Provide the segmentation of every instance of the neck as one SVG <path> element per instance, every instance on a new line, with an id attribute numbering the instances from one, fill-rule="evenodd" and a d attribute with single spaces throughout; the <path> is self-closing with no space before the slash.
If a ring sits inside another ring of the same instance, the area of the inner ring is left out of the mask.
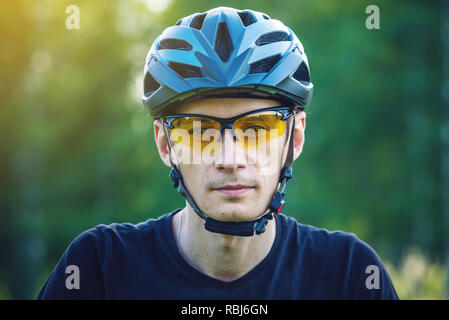
<path id="1" fill-rule="evenodd" d="M 249 237 L 234 236 L 210 232 L 205 229 L 203 225 L 204 221 L 188 206 L 173 217 L 172 224 L 177 244 L 181 254 L 188 263 L 198 270 L 211 277 L 224 281 L 232 281 L 244 275 L 252 269 L 266 257 L 270 250 L 276 235 L 275 219 L 271 220 L 268 224 L 264 233 L 260 235 L 256 235 Z M 178 238 L 178 228 L 180 225 Z"/>

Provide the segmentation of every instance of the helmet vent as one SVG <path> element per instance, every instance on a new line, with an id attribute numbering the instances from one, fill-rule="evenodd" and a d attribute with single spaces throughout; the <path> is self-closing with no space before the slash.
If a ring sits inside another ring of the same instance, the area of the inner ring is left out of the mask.
<path id="1" fill-rule="evenodd" d="M 290 35 L 285 32 L 279 31 L 274 31 L 276 32 L 271 32 L 263 35 L 258 38 L 255 43 L 257 46 L 261 46 L 266 45 L 272 43 L 283 41 L 290 41 L 293 39 Z"/>
<path id="2" fill-rule="evenodd" d="M 227 25 L 223 22 L 220 22 L 218 28 L 215 43 L 215 50 L 216 52 L 223 62 L 226 62 L 229 58 L 231 54 L 233 49 L 234 49 Z"/>
<path id="3" fill-rule="evenodd" d="M 261 73 L 265 73 L 270 71 L 276 64 L 281 58 L 280 54 L 266 58 L 262 59 L 250 64 L 250 68 L 249 72 L 250 74 Z"/>
<path id="4" fill-rule="evenodd" d="M 149 72 L 147 72 L 144 79 L 144 94 L 147 95 L 147 94 L 157 90 L 160 86 L 160 84 L 153 78 Z"/>
<path id="5" fill-rule="evenodd" d="M 246 27 L 256 22 L 254 16 L 247 12 L 243 11 L 238 11 L 240 12 L 237 12 L 240 17 L 241 20 L 244 26 Z"/>
<path id="6" fill-rule="evenodd" d="M 266 20 L 270 20 L 270 17 L 268 15 L 264 14 L 263 13 L 263 18 Z"/>
<path id="7" fill-rule="evenodd" d="M 295 72 L 292 77 L 297 80 L 300 81 L 306 82 L 310 82 L 310 75 L 307 67 L 305 63 L 303 61 Z"/>
<path id="8" fill-rule="evenodd" d="M 198 30 L 201 30 L 202 26 L 203 26 L 204 20 L 207 14 L 208 13 L 202 13 L 204 14 L 199 14 L 195 16 L 194 17 L 191 22 L 189 26 Z"/>
<path id="9" fill-rule="evenodd" d="M 199 78 L 203 77 L 203 75 L 200 68 L 191 65 L 173 62 L 171 62 L 167 65 L 181 76 L 181 77 L 186 78 Z"/>
<path id="10" fill-rule="evenodd" d="M 179 39 L 163 39 L 159 44 L 157 48 L 157 50 L 171 49 L 183 50 L 188 51 L 192 50 L 192 45 L 187 42 L 187 41 Z"/>
<path id="11" fill-rule="evenodd" d="M 179 19 L 176 23 L 175 25 L 177 26 L 181 25 L 183 19 Z"/>

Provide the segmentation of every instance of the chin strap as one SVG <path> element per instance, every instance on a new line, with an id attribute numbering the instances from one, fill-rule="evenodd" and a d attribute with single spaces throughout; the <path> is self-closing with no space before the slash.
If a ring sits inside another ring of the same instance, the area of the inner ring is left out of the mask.
<path id="1" fill-rule="evenodd" d="M 169 157 L 172 168 L 169 175 L 173 182 L 173 185 L 178 191 L 188 202 L 192 208 L 201 218 L 205 220 L 203 224 L 206 230 L 217 233 L 240 236 L 252 236 L 255 234 L 259 235 L 265 232 L 268 221 L 273 219 L 273 213 L 276 214 L 280 213 L 285 203 L 283 199 L 285 195 L 285 188 L 287 183 L 293 176 L 291 166 L 293 162 L 294 139 L 295 117 L 295 112 L 293 112 L 293 122 L 291 130 L 287 157 L 283 168 L 280 173 L 279 182 L 280 184 L 271 202 L 268 207 L 268 212 L 261 217 L 255 220 L 239 222 L 228 222 L 216 220 L 209 217 L 201 211 L 183 183 L 183 179 L 179 169 L 173 163 L 171 157 L 171 149 L 165 125 L 163 124 L 166 139 L 169 151 Z"/>

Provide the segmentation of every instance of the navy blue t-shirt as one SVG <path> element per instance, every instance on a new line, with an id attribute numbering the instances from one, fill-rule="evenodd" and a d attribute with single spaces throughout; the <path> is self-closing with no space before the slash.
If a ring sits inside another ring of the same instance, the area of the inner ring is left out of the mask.
<path id="1" fill-rule="evenodd" d="M 211 277 L 199 271 L 186 262 L 178 250 L 176 245 L 171 223 L 171 219 L 181 208 L 155 219 L 151 219 L 135 225 L 127 223 L 105 225 L 101 224 L 80 234 L 70 245 L 65 252 L 39 294 L 37 299 L 256 299 L 399 299 L 392 283 L 379 257 L 372 248 L 351 233 L 339 231 L 330 231 L 299 223 L 294 219 L 281 213 L 276 216 L 276 234 L 274 242 L 267 256 L 249 272 L 234 281 L 226 282 Z M 77 266 L 77 272 L 72 268 L 67 266 Z M 79 288 L 73 287 L 76 282 Z M 73 279 L 77 276 L 78 283 Z"/>

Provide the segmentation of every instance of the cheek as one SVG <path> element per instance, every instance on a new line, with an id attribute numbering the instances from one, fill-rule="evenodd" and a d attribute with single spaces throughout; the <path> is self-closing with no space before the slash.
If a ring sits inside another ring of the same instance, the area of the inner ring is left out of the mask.
<path id="1" fill-rule="evenodd" d="M 203 187 L 205 183 L 204 176 L 206 169 L 200 165 L 180 165 L 181 173 L 183 177 L 183 181 L 189 192 L 195 199 L 201 198 L 203 194 Z"/>
<path id="2" fill-rule="evenodd" d="M 266 145 L 257 151 L 257 165 L 256 165 L 258 173 L 265 182 L 266 186 L 271 186 L 276 184 L 278 180 L 281 168 L 285 161 L 287 154 L 288 148 L 285 144 L 285 135 L 276 139 L 268 141 Z"/>
<path id="3" fill-rule="evenodd" d="M 269 173 L 262 174 L 259 178 L 262 182 L 263 185 L 260 189 L 260 195 L 264 198 L 270 198 L 268 195 L 272 196 L 276 189 L 278 185 L 279 176 L 280 172 L 278 168 L 278 167 L 271 169 Z"/>

